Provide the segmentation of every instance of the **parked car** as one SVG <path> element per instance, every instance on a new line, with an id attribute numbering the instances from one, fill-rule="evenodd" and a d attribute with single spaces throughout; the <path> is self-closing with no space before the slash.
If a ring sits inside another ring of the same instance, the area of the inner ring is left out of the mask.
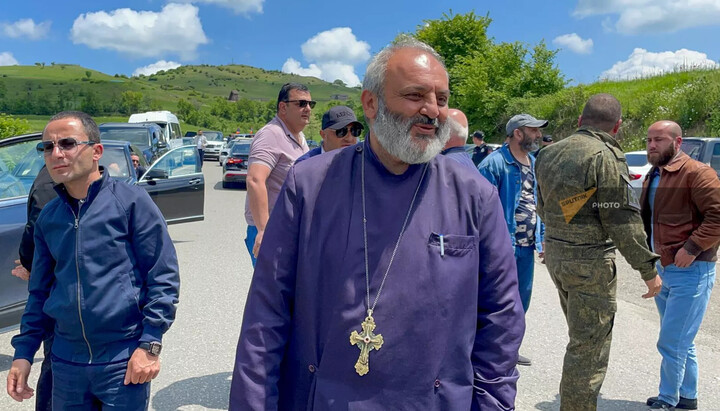
<path id="1" fill-rule="evenodd" d="M 702 137 L 684 137 L 682 143 L 681 149 L 692 158 L 709 165 L 717 172 L 719 179 L 720 177 L 720 138 Z"/>
<path id="2" fill-rule="evenodd" d="M 230 153 L 223 166 L 223 179 L 222 184 L 223 188 L 228 188 L 237 183 L 245 185 L 246 184 L 248 168 L 248 158 L 251 144 L 251 140 L 240 139 L 242 140 L 236 140 Z"/>
<path id="3" fill-rule="evenodd" d="M 162 129 L 156 123 L 104 123 L 99 125 L 101 141 L 109 140 L 126 141 L 140 149 L 147 162 L 151 163 L 156 160 L 163 154 L 168 151 L 168 145 L 164 138 Z"/>
<path id="4" fill-rule="evenodd" d="M 636 151 L 625 153 L 625 155 L 629 171 L 630 183 L 638 199 L 642 191 L 642 187 L 646 174 L 651 170 L 652 166 L 648 162 L 647 153 L 644 149 L 643 151 Z"/>
<path id="5" fill-rule="evenodd" d="M 172 149 L 181 145 L 182 145 L 180 138 L 182 137 L 181 129 L 178 118 L 174 114 L 166 110 L 161 111 L 153 111 L 133 114 L 128 118 L 128 123 L 154 123 L 161 127 L 163 131 L 164 139 Z"/>
<path id="6" fill-rule="evenodd" d="M 221 150 L 225 142 L 223 133 L 219 131 L 207 131 L 203 130 L 203 133 L 207 140 L 207 144 L 204 151 L 204 159 L 218 159 Z"/>
<path id="7" fill-rule="evenodd" d="M 35 148 L 42 137 L 40 132 L 0 140 L 0 274 L 0 317 L 0 331 L 19 324 L 27 296 L 27 282 L 8 274 L 15 266 L 14 262 L 18 257 L 18 249 L 27 219 L 27 196 L 35 178 L 44 164 L 44 158 Z M 204 178 L 200 169 L 197 150 L 192 146 L 179 147 L 169 151 L 149 167 L 139 182 L 131 161 L 131 152 L 139 153 L 139 149 L 126 142 L 103 140 L 104 154 L 99 163 L 109 172 L 111 177 L 141 186 L 148 192 L 161 211 L 168 224 L 204 220 Z M 141 165 L 148 165 L 141 156 Z"/>
<path id="8" fill-rule="evenodd" d="M 231 140 L 227 141 L 221 150 L 218 159 L 220 167 L 221 166 L 223 166 L 225 161 L 229 155 L 233 145 L 235 144 L 236 140 L 232 139 L 234 140 Z"/>

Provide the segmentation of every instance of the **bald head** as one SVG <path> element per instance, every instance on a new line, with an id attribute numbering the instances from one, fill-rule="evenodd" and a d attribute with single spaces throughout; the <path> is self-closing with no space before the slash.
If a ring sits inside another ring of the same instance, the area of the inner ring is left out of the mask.
<path id="1" fill-rule="evenodd" d="M 654 123 L 650 126 L 648 130 L 648 134 L 664 133 L 673 138 L 680 137 L 682 136 L 682 131 L 680 126 L 676 122 L 667 120 L 662 120 Z"/>
<path id="2" fill-rule="evenodd" d="M 579 121 L 579 126 L 590 126 L 606 132 L 613 135 L 616 134 L 621 122 L 621 115 L 622 115 L 620 102 L 616 98 L 610 94 L 604 93 L 600 93 L 590 97 L 585 106 Z"/>
<path id="3" fill-rule="evenodd" d="M 682 131 L 680 126 L 672 121 L 665 120 L 656 122 L 649 127 L 646 140 L 647 144 L 647 153 L 648 161 L 651 165 L 659 167 L 666 165 L 680 152 L 682 143 Z"/>
<path id="4" fill-rule="evenodd" d="M 450 138 L 443 149 L 465 146 L 469 132 L 468 125 L 468 121 L 464 113 L 457 109 L 448 109 L 448 118 L 447 120 L 450 127 Z"/>

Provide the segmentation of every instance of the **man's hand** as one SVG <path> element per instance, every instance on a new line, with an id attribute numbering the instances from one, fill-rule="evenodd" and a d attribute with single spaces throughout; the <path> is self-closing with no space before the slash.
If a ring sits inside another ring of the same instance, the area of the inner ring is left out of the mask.
<path id="1" fill-rule="evenodd" d="M 11 271 L 12 275 L 24 280 L 27 281 L 29 280 L 30 272 L 23 266 L 21 264 L 20 260 L 15 260 L 14 263 L 18 265 Z"/>
<path id="2" fill-rule="evenodd" d="M 253 248 L 253 254 L 255 258 L 257 258 L 259 253 L 260 246 L 263 238 L 264 230 L 258 230 L 258 231 Z"/>
<path id="3" fill-rule="evenodd" d="M 675 256 L 674 263 L 677 267 L 681 268 L 685 268 L 692 264 L 696 257 L 688 253 L 684 248 L 680 248 Z"/>
<path id="4" fill-rule="evenodd" d="M 7 379 L 7 392 L 16 401 L 21 402 L 32 397 L 35 391 L 27 385 L 27 383 L 31 368 L 30 362 L 24 359 L 18 359 L 13 361 Z"/>
<path id="5" fill-rule="evenodd" d="M 660 276 L 656 275 L 653 279 L 646 281 L 645 282 L 648 288 L 648 292 L 641 297 L 645 299 L 654 297 L 658 295 L 662 288 L 662 281 Z"/>
<path id="6" fill-rule="evenodd" d="M 124 385 L 135 384 L 142 384 L 148 382 L 157 377 L 160 371 L 160 361 L 159 356 L 153 356 L 147 351 L 141 348 L 137 348 L 132 355 L 129 361 L 124 381 Z"/>

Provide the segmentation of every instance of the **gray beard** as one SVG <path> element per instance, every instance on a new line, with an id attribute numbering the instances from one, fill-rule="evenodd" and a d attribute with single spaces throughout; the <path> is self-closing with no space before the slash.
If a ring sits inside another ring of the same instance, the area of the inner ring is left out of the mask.
<path id="1" fill-rule="evenodd" d="M 418 115 L 408 118 L 388 110 L 383 101 L 378 100 L 378 113 L 372 128 L 373 133 L 377 138 L 379 144 L 390 154 L 406 164 L 417 164 L 426 163 L 440 153 L 450 137 L 450 128 L 446 122 L 441 122 L 437 119 L 429 120 L 425 115 Z M 434 137 L 417 137 L 428 140 L 425 150 L 415 142 L 411 132 L 412 125 L 419 123 L 436 125 L 437 129 Z"/>

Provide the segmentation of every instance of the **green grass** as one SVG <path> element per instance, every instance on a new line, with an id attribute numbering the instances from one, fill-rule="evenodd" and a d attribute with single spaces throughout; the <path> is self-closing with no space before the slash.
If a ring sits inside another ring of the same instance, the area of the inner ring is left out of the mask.
<path id="1" fill-rule="evenodd" d="M 514 114 L 526 112 L 540 118 L 548 119 L 550 123 L 545 131 L 560 139 L 572 133 L 577 128 L 577 120 L 587 99 L 592 95 L 598 93 L 609 93 L 617 97 L 622 106 L 623 124 L 617 137 L 625 151 L 645 149 L 646 130 L 653 123 L 660 120 L 671 120 L 680 124 L 686 136 L 720 136 L 720 70 L 695 70 L 670 73 L 665 75 L 627 81 L 601 81 L 587 85 L 581 85 L 567 88 L 555 94 L 534 98 L 522 98 L 511 101 L 504 116 L 498 122 L 503 124 Z"/>
<path id="2" fill-rule="evenodd" d="M 227 98 L 232 90 L 238 90 L 240 98 L 262 101 L 275 100 L 282 84 L 289 82 L 300 82 L 307 85 L 310 89 L 313 99 L 320 101 L 330 101 L 333 94 L 343 94 L 359 99 L 360 90 L 336 85 L 311 77 L 305 77 L 240 65 L 218 66 L 185 66 L 148 76 L 126 78 L 118 77 L 87 69 L 76 65 L 57 64 L 42 66 L 0 66 L 0 80 L 7 88 L 6 99 L 21 99 L 29 95 L 36 99 L 48 99 L 55 101 L 60 90 L 71 93 L 78 104 L 86 92 L 95 92 L 102 101 L 117 99 L 122 92 L 127 90 L 138 91 L 160 104 L 163 109 L 175 110 L 178 99 L 184 98 L 201 106 L 209 104 L 214 97 Z M 85 73 L 90 71 L 90 78 Z"/>

